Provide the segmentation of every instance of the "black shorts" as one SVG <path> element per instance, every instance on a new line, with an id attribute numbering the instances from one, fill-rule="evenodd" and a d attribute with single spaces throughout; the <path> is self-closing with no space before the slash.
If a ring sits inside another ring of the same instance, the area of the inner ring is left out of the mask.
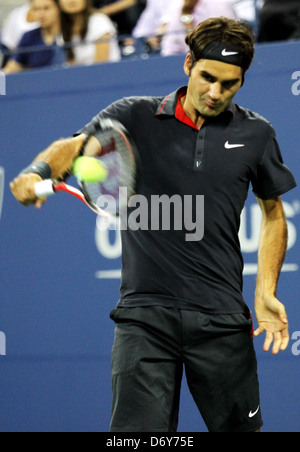
<path id="1" fill-rule="evenodd" d="M 181 384 L 184 366 L 190 391 L 210 432 L 249 432 L 259 430 L 262 425 L 256 357 L 253 344 L 251 317 L 243 314 L 223 315 L 208 315 L 199 312 L 157 307 L 118 308 L 112 311 L 111 317 L 116 323 L 115 338 L 112 357 L 113 405 L 110 432 L 177 432 Z"/>

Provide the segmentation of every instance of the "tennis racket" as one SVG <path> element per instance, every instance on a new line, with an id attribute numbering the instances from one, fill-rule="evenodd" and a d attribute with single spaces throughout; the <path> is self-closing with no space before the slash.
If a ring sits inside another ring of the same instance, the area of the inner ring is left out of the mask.
<path id="1" fill-rule="evenodd" d="M 127 206 L 129 198 L 135 193 L 136 185 L 137 163 L 137 152 L 136 147 L 128 132 L 122 124 L 115 120 L 105 119 L 100 122 L 99 127 L 95 135 L 101 144 L 102 151 L 100 156 L 94 157 L 101 161 L 108 171 L 108 177 L 101 183 L 87 183 L 77 178 L 79 188 L 76 188 L 63 182 L 52 180 L 45 180 L 35 185 L 35 193 L 38 198 L 47 197 L 51 196 L 59 192 L 65 192 L 79 199 L 95 213 L 100 216 L 106 218 L 119 216 L 122 208 Z"/>

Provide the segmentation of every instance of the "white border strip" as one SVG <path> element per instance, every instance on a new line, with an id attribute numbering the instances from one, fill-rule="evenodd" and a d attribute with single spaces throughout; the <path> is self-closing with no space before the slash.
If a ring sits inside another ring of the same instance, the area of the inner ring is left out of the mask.
<path id="1" fill-rule="evenodd" d="M 4 196 L 5 178 L 5 171 L 3 167 L 0 167 L 0 220 L 1 218 L 2 211 L 3 205 Z"/>

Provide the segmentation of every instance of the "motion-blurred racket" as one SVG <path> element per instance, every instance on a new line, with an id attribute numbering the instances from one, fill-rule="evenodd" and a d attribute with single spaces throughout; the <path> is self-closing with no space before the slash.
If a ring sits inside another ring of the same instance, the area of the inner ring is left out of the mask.
<path id="1" fill-rule="evenodd" d="M 121 123 L 108 119 L 102 121 L 97 132 L 97 139 L 101 142 L 102 151 L 100 156 L 96 157 L 106 168 L 108 172 L 107 178 L 102 183 L 89 183 L 82 180 L 78 179 L 79 189 L 65 183 L 53 180 L 45 180 L 35 185 L 35 193 L 38 198 L 48 197 L 58 192 L 65 192 L 70 194 L 81 200 L 94 212 L 98 215 L 104 217 L 114 217 L 119 215 L 121 209 L 127 205 L 129 197 L 134 194 L 136 186 L 137 162 L 137 153 L 136 148 L 125 127 Z"/>

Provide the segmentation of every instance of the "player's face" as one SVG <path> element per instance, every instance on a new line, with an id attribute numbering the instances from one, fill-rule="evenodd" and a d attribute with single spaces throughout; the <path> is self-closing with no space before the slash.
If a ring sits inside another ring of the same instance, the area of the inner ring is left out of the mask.
<path id="1" fill-rule="evenodd" d="M 240 67 L 213 60 L 201 60 L 197 62 L 191 70 L 191 58 L 189 54 L 186 59 L 184 68 L 186 74 L 190 77 L 189 80 L 187 99 L 190 108 L 191 108 L 203 117 L 215 117 L 222 113 L 227 108 L 242 85 L 242 70 Z"/>

